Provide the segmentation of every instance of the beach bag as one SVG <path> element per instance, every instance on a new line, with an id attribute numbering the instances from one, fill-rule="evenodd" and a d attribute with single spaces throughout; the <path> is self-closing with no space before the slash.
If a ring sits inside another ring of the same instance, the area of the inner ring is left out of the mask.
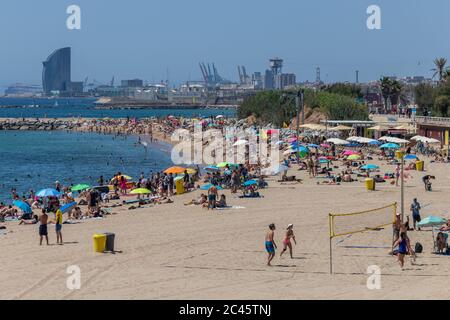
<path id="1" fill-rule="evenodd" d="M 415 245 L 415 253 L 422 253 L 423 249 L 423 246 L 419 243 L 417 242 Z"/>

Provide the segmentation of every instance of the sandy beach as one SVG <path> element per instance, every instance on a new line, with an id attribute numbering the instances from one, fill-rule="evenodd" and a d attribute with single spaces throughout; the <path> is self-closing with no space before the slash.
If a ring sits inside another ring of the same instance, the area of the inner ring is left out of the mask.
<path id="1" fill-rule="evenodd" d="M 450 262 L 448 256 L 433 255 L 431 231 L 409 232 L 412 243 L 419 241 L 424 247 L 424 252 L 419 255 L 414 266 L 407 257 L 406 269 L 402 271 L 395 258 L 388 254 L 388 248 L 344 248 L 350 246 L 390 247 L 392 237 L 391 226 L 379 231 L 370 231 L 333 240 L 334 275 L 329 274 L 328 212 L 351 212 L 377 208 L 400 200 L 400 189 L 387 183 L 377 185 L 377 191 L 367 191 L 362 182 L 344 183 L 340 185 L 316 185 L 316 179 L 309 179 L 307 171 L 290 170 L 292 174 L 305 180 L 303 184 L 277 183 L 278 176 L 268 180 L 269 188 L 260 191 L 264 198 L 254 199 L 240 199 L 226 190 L 228 204 L 246 208 L 210 211 L 194 206 L 184 206 L 183 202 L 199 197 L 200 191 L 174 197 L 174 204 L 162 204 L 130 211 L 122 207 L 103 220 L 87 220 L 77 224 L 63 226 L 64 246 L 38 246 L 37 226 L 19 226 L 15 223 L 6 223 L 8 233 L 0 235 L 1 257 L 1 299 L 328 299 L 446 299 Z M 448 164 L 425 162 L 427 174 L 433 174 L 438 178 L 433 183 L 433 192 L 424 192 L 421 177 L 426 173 L 412 171 L 412 179 L 407 180 L 405 201 L 406 213 L 413 198 L 417 197 L 422 205 L 428 204 L 421 212 L 422 218 L 432 214 L 449 218 L 447 193 L 449 189 L 446 182 L 450 175 Z M 280 249 L 286 226 L 293 222 L 298 244 L 294 249 L 294 260 L 287 255 L 280 259 L 278 252 L 272 267 L 267 267 L 264 237 L 268 224 L 277 224 L 275 239 Z M 101 254 L 93 252 L 92 235 L 102 232 L 115 232 L 117 254 Z M 367 268 L 370 264 L 381 267 L 381 290 L 367 289 Z M 66 285 L 67 267 L 77 265 L 81 270 L 81 289 L 69 290 Z M 382 172 L 393 172 L 395 167 L 373 160 L 380 165 Z M 49 226 L 50 242 L 55 243 L 54 226 Z"/>

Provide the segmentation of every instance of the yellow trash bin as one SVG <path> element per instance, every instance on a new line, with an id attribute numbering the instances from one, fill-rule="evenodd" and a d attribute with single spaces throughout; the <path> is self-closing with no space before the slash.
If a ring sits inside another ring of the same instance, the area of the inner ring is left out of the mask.
<path id="1" fill-rule="evenodd" d="M 375 189 L 375 182 L 373 178 L 367 178 L 366 180 L 365 178 L 366 189 L 370 191 L 374 191 Z"/>
<path id="2" fill-rule="evenodd" d="M 424 161 L 422 160 L 418 160 L 420 161 L 416 161 L 416 170 L 419 171 L 424 171 Z"/>
<path id="3" fill-rule="evenodd" d="M 106 242 L 107 238 L 105 234 L 95 234 L 93 237 L 93 241 L 94 251 L 99 253 L 103 253 L 105 250 Z"/>
<path id="4" fill-rule="evenodd" d="M 175 183 L 176 193 L 178 195 L 185 193 L 184 182 L 184 178 L 182 177 L 176 177 L 178 178 L 174 179 Z"/>

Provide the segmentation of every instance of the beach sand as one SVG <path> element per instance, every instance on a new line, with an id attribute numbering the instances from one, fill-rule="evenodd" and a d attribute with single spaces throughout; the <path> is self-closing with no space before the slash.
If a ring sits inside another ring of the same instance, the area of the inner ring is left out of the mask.
<path id="1" fill-rule="evenodd" d="M 0 236 L 1 258 L 0 299 L 446 299 L 450 278 L 450 257 L 432 254 L 432 231 L 408 232 L 413 244 L 418 241 L 424 245 L 424 253 L 418 255 L 416 265 L 411 265 L 409 257 L 403 272 L 394 257 L 390 256 L 387 248 L 346 248 L 342 246 L 359 246 L 390 247 L 393 231 L 390 226 L 380 231 L 370 231 L 333 240 L 334 275 L 329 274 L 328 212 L 350 212 L 376 208 L 395 202 L 400 202 L 400 189 L 387 183 L 377 185 L 377 191 L 367 191 L 362 181 L 337 186 L 317 185 L 315 179 L 309 179 L 306 171 L 290 171 L 305 180 L 303 184 L 277 183 L 275 177 L 269 180 L 269 188 L 261 191 L 263 199 L 240 199 L 226 191 L 228 204 L 246 208 L 217 211 L 208 211 L 196 206 L 184 206 L 183 202 L 199 197 L 200 191 L 174 197 L 175 203 L 134 210 L 115 210 L 116 214 L 101 220 L 92 220 L 63 227 L 64 246 L 38 246 L 37 226 L 19 226 L 15 223 L 6 223 L 8 233 Z M 434 191 L 425 193 L 421 179 L 426 173 L 412 171 L 413 179 L 406 182 L 405 208 L 408 214 L 411 201 L 415 196 L 423 206 L 429 204 L 421 211 L 422 218 L 432 214 L 449 218 L 449 188 L 450 167 L 446 164 L 430 164 L 426 162 L 427 173 L 434 174 L 437 178 L 433 183 Z M 273 222 L 277 225 L 275 239 L 280 249 L 286 225 L 293 223 L 298 245 L 294 247 L 294 260 L 287 254 L 280 260 L 278 251 L 272 267 L 267 267 L 264 239 L 268 224 Z M 93 252 L 92 237 L 94 233 L 115 232 L 117 254 L 101 254 Z M 381 290 L 367 289 L 367 268 L 370 264 L 381 267 Z M 67 267 L 77 265 L 81 270 L 81 289 L 69 290 L 66 285 Z M 49 225 L 50 243 L 55 243 L 54 225 Z M 381 172 L 393 172 L 395 167 L 382 164 Z"/>

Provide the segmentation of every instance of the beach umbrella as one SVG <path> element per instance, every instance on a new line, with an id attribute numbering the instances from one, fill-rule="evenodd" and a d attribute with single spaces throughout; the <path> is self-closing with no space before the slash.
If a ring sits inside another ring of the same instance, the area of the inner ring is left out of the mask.
<path id="1" fill-rule="evenodd" d="M 151 190 L 144 188 L 138 188 L 133 190 L 129 193 L 132 194 L 139 194 L 137 195 L 144 194 L 150 194 L 151 192 Z"/>
<path id="2" fill-rule="evenodd" d="M 80 184 L 73 186 L 71 189 L 71 191 L 82 191 L 86 190 L 90 188 L 90 185 L 86 184 Z"/>
<path id="3" fill-rule="evenodd" d="M 248 186 L 256 185 L 259 183 L 255 180 L 249 180 L 245 182 L 244 181 L 243 186 L 247 187 Z"/>
<path id="4" fill-rule="evenodd" d="M 40 191 L 36 193 L 36 196 L 41 198 L 45 197 L 54 196 L 60 196 L 61 194 L 61 193 L 54 189 L 48 188 L 50 189 L 46 189 L 40 190 Z"/>
<path id="5" fill-rule="evenodd" d="M 440 226 L 447 222 L 447 220 L 441 217 L 433 216 L 428 216 L 420 221 L 417 225 L 419 227 L 431 227 Z"/>
<path id="6" fill-rule="evenodd" d="M 293 138 L 289 138 L 288 141 L 289 142 L 291 143 L 297 141 L 298 140 L 297 137 L 291 137 Z"/>
<path id="7" fill-rule="evenodd" d="M 261 174 L 269 176 L 273 176 L 277 175 L 282 172 L 287 171 L 289 168 L 287 166 L 279 164 L 279 165 L 272 166 L 261 170 Z"/>
<path id="8" fill-rule="evenodd" d="M 325 158 L 326 159 L 321 159 L 320 158 L 319 163 L 329 163 L 329 160 Z"/>
<path id="9" fill-rule="evenodd" d="M 361 156 L 357 154 L 353 154 L 349 156 L 346 158 L 349 160 L 358 160 L 362 157 Z"/>
<path id="10" fill-rule="evenodd" d="M 325 141 L 328 141 L 326 142 L 332 143 L 336 145 L 348 145 L 349 143 L 348 141 L 336 138 L 331 138 Z"/>
<path id="11" fill-rule="evenodd" d="M 218 164 L 217 163 L 216 167 L 221 168 L 223 168 L 227 166 L 227 165 L 229 166 L 233 166 L 233 164 L 226 162 L 222 162 Z"/>
<path id="12" fill-rule="evenodd" d="M 62 213 L 66 213 L 67 212 L 71 209 L 77 205 L 77 202 L 71 202 L 71 203 L 63 205 L 60 209 Z"/>
<path id="13" fill-rule="evenodd" d="M 28 203 L 21 201 L 17 200 L 13 202 L 13 205 L 17 207 L 21 210 L 26 214 L 29 214 L 33 212 L 32 209 Z"/>
<path id="14" fill-rule="evenodd" d="M 189 175 L 197 173 L 197 170 L 192 168 L 186 168 L 186 170 Z"/>
<path id="15" fill-rule="evenodd" d="M 324 148 L 329 148 L 332 146 L 328 145 L 330 144 L 322 143 L 320 146 Z"/>
<path id="16" fill-rule="evenodd" d="M 385 149 L 397 149 L 401 147 L 397 144 L 393 143 L 387 143 L 382 145 L 381 144 L 380 148 Z"/>
<path id="17" fill-rule="evenodd" d="M 435 240 L 434 231 L 434 227 L 443 225 L 444 224 L 448 221 L 447 220 L 443 218 L 434 216 L 428 216 L 420 221 L 417 225 L 419 228 L 424 227 L 432 227 L 432 235 L 434 247 L 436 247 Z"/>
<path id="18" fill-rule="evenodd" d="M 319 148 L 319 145 L 315 144 L 308 144 L 308 147 L 313 148 Z"/>
<path id="19" fill-rule="evenodd" d="M 121 177 L 123 177 L 128 181 L 132 180 L 133 178 L 127 175 L 121 175 Z M 109 181 L 114 182 L 112 181 L 116 180 L 117 177 L 114 177 Z"/>
<path id="20" fill-rule="evenodd" d="M 225 117 L 223 115 L 219 115 L 215 118 L 217 119 L 221 119 Z"/>
<path id="21" fill-rule="evenodd" d="M 368 143 L 370 145 L 379 145 L 383 143 L 380 142 L 375 140 Z"/>
<path id="22" fill-rule="evenodd" d="M 221 169 L 216 166 L 208 166 L 204 168 L 204 170 L 209 172 L 220 171 L 220 170 Z"/>
<path id="23" fill-rule="evenodd" d="M 412 154 L 409 154 L 405 156 L 404 159 L 407 160 L 418 160 L 418 157 L 417 156 Z"/>
<path id="24" fill-rule="evenodd" d="M 172 173 L 173 174 L 177 174 L 184 173 L 186 169 L 186 168 L 181 167 L 177 166 L 172 166 L 174 167 L 171 167 L 165 170 L 164 173 L 168 174 Z"/>
<path id="25" fill-rule="evenodd" d="M 345 150 L 341 153 L 345 156 L 350 156 L 356 154 L 357 154 L 359 153 L 353 150 Z"/>
<path id="26" fill-rule="evenodd" d="M 208 190 L 213 186 L 215 185 L 212 184 L 208 184 L 204 185 L 199 189 L 204 190 Z M 223 188 L 219 186 L 214 186 L 218 189 L 216 190 L 223 190 Z"/>
<path id="27" fill-rule="evenodd" d="M 239 146 L 248 144 L 248 141 L 246 140 L 240 140 L 236 141 L 233 145 L 234 146 Z"/>
<path id="28" fill-rule="evenodd" d="M 369 164 L 362 166 L 361 169 L 368 170 L 380 169 L 379 168 L 379 166 L 374 164 Z"/>

